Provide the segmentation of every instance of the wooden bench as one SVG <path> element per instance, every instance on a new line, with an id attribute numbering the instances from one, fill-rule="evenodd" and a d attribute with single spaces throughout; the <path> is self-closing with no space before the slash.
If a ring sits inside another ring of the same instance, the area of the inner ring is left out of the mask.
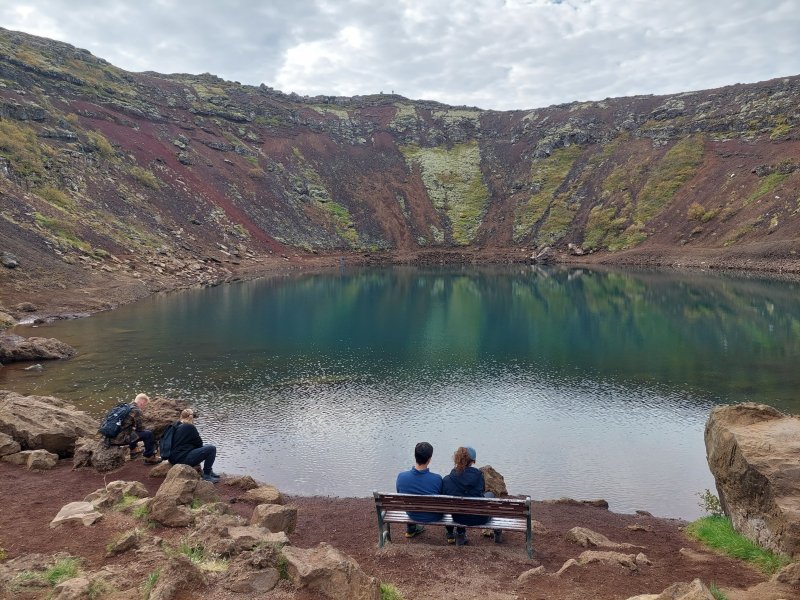
<path id="1" fill-rule="evenodd" d="M 504 498 L 476 498 L 441 495 L 422 495 L 391 493 L 380 493 L 375 490 L 374 495 L 377 514 L 379 538 L 378 545 L 381 549 L 387 540 L 391 542 L 390 523 L 419 523 L 425 525 L 434 525 L 464 527 L 473 527 L 526 532 L 526 546 L 528 557 L 532 559 L 531 497 L 522 499 Z M 491 517 L 487 522 L 479 525 L 464 525 L 453 521 L 452 514 L 477 515 Z M 441 513 L 443 518 L 432 522 L 416 521 L 408 516 L 407 511 Z"/>

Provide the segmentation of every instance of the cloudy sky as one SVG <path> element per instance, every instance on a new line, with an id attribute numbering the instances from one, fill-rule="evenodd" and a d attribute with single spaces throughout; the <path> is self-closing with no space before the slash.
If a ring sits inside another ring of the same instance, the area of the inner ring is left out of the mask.
<path id="1" fill-rule="evenodd" d="M 308 95 L 352 95 L 394 91 L 407 97 L 496 109 L 533 108 L 565 102 L 652 93 L 657 94 L 696 90 L 800 74 L 800 0 L 42 0 L 0 0 L 0 26 L 60 40 L 86 49 L 124 69 L 138 71 L 213 73 L 226 79 Z"/>

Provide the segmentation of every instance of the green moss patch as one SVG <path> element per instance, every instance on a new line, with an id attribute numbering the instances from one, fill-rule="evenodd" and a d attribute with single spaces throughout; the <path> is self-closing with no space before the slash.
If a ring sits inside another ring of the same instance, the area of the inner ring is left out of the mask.
<path id="1" fill-rule="evenodd" d="M 489 193 L 483 180 L 480 168 L 480 152 L 476 140 L 447 148 L 443 147 L 425 148 L 414 145 L 402 147 L 401 150 L 408 163 L 419 167 L 426 190 L 434 208 L 447 218 L 450 224 L 452 239 L 455 244 L 466 245 L 474 240 L 488 205 Z"/>
<path id="2" fill-rule="evenodd" d="M 564 235 L 573 218 L 576 209 L 568 206 L 566 193 L 556 198 L 556 191 L 562 185 L 572 169 L 575 162 L 583 151 L 582 147 L 573 145 L 556 151 L 550 156 L 533 164 L 531 170 L 531 183 L 539 190 L 527 200 L 519 204 L 515 209 L 513 230 L 514 240 L 518 241 L 530 233 L 544 218 L 539 227 L 536 238 L 538 243 L 552 243 Z"/>

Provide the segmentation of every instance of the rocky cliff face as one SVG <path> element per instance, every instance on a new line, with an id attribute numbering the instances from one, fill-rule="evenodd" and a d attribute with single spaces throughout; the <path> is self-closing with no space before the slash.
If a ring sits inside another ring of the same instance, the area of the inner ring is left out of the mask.
<path id="1" fill-rule="evenodd" d="M 613 252 L 633 248 L 714 248 L 723 253 L 766 245 L 775 256 L 794 256 L 800 220 L 800 77 L 669 96 L 644 96 L 504 112 L 415 101 L 392 95 L 311 98 L 224 81 L 212 75 L 129 73 L 70 45 L 0 29 L 0 249 L 46 271 L 48 265 L 103 274 L 208 280 L 232 265 L 286 252 L 407 251 L 435 248 L 531 249 L 544 246 Z M 18 269 L 0 269 L 9 282 L 25 279 Z"/>

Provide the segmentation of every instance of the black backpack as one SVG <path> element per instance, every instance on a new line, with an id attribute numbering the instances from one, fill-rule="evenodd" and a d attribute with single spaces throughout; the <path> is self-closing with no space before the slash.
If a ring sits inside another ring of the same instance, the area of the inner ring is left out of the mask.
<path id="1" fill-rule="evenodd" d="M 173 441 L 175 432 L 181 422 L 179 421 L 169 425 L 164 431 L 159 442 L 159 454 L 163 460 L 168 460 L 172 452 Z"/>
<path id="2" fill-rule="evenodd" d="M 98 430 L 99 433 L 108 438 L 115 438 L 122 430 L 122 425 L 134 407 L 127 403 L 122 403 L 110 410 L 107 414 Z"/>

